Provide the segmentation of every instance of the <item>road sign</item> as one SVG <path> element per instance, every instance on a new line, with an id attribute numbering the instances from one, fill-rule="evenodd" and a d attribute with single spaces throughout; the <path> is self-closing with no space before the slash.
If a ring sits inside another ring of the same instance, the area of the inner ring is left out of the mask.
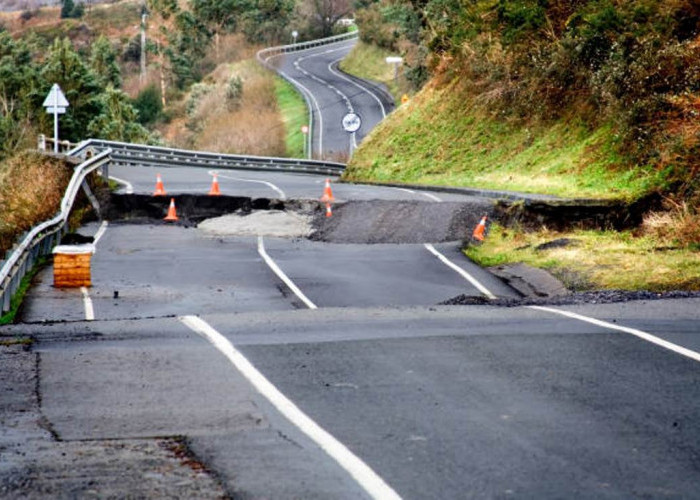
<path id="1" fill-rule="evenodd" d="M 62 114 L 66 112 L 66 108 L 69 107 L 69 103 L 62 91 L 59 85 L 54 83 L 49 93 L 43 103 L 43 105 L 46 109 L 47 113 L 52 113 L 54 116 L 54 152 L 58 153 L 58 114 Z"/>
<path id="2" fill-rule="evenodd" d="M 69 107 L 69 103 L 66 98 L 58 84 L 54 84 L 51 89 L 49 93 L 43 103 L 43 107 L 47 108 L 47 112 L 55 113 L 54 109 L 59 110 L 56 112 L 65 112 L 65 108 Z"/>
<path id="3" fill-rule="evenodd" d="M 345 131 L 349 133 L 353 133 L 359 130 L 361 126 L 361 120 L 360 116 L 354 113 L 348 113 L 343 117 L 342 121 L 342 125 Z"/>
<path id="4" fill-rule="evenodd" d="M 304 134 L 308 134 L 309 130 L 309 129 L 308 125 L 305 125 L 301 126 L 301 132 Z"/>

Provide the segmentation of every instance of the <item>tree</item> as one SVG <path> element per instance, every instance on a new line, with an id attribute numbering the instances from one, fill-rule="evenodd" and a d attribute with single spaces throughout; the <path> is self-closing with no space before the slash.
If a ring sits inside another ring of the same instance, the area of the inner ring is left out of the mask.
<path id="1" fill-rule="evenodd" d="M 143 126 L 138 123 L 138 112 L 130 102 L 128 96 L 122 91 L 109 85 L 97 99 L 101 112 L 89 122 L 87 130 L 91 137 L 102 138 L 100 139 L 128 142 L 146 142 L 149 138 L 149 133 Z"/>
<path id="2" fill-rule="evenodd" d="M 37 68 L 32 58 L 30 49 L 22 40 L 15 41 L 9 33 L 0 31 L 0 159 L 28 142 L 34 139 L 29 137 L 33 131 L 30 123 L 37 114 L 41 104 L 38 100 L 38 91 L 39 85 Z"/>
<path id="3" fill-rule="evenodd" d="M 109 41 L 104 35 L 101 35 L 93 44 L 91 48 L 90 63 L 92 70 L 96 73 L 100 85 L 104 87 L 111 85 L 116 88 L 121 87 L 121 74 L 119 65 L 117 61 L 117 54 Z"/>
<path id="4" fill-rule="evenodd" d="M 60 15 L 61 18 L 68 18 L 72 17 L 72 14 L 75 7 L 73 0 L 63 0 L 62 7 Z"/>
<path id="5" fill-rule="evenodd" d="M 95 74 L 74 49 L 69 38 L 55 40 L 48 52 L 41 73 L 43 96 L 47 94 L 53 83 L 59 83 L 70 105 L 66 112 L 61 118 L 61 137 L 75 142 L 85 139 L 87 135 L 87 124 L 96 116 L 100 114 L 99 95 L 103 90 Z M 46 130 L 51 128 L 49 117 L 42 116 L 42 128 Z"/>
<path id="6" fill-rule="evenodd" d="M 255 0 L 246 14 L 243 29 L 249 42 L 258 43 L 273 44 L 289 38 L 289 34 L 287 30 L 291 20 L 295 4 L 294 0 Z"/>
<path id="7" fill-rule="evenodd" d="M 305 0 L 306 3 L 302 7 L 302 11 L 305 11 L 311 22 L 311 27 L 313 31 L 317 32 L 320 37 L 327 37 L 333 35 L 333 31 L 336 24 L 339 20 L 347 16 L 352 10 L 352 0 Z"/>

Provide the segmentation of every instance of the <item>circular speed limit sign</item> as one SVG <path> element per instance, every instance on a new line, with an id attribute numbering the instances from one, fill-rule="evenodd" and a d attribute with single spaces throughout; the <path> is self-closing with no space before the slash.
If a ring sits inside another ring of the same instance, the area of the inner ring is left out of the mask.
<path id="1" fill-rule="evenodd" d="M 348 113 L 343 117 L 342 121 L 342 125 L 344 130 L 349 133 L 353 133 L 359 130 L 361 126 L 361 120 L 360 116 L 354 113 Z"/>

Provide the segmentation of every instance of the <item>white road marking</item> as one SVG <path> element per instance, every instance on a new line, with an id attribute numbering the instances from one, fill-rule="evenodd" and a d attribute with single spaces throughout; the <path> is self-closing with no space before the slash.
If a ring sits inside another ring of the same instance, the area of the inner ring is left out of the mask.
<path id="1" fill-rule="evenodd" d="M 89 295 L 88 289 L 85 287 L 81 287 L 81 291 L 83 296 L 83 300 L 85 312 L 85 319 L 88 321 L 93 321 L 95 318 L 93 306 L 92 301 Z"/>
<path id="2" fill-rule="evenodd" d="M 217 173 L 218 177 L 223 178 L 244 182 L 254 183 L 258 183 L 263 184 L 267 186 L 278 193 L 281 199 L 285 200 L 286 196 L 284 192 L 279 188 L 275 185 L 271 183 L 266 181 L 258 180 L 246 179 L 232 176 L 224 175 L 226 174 Z M 209 175 L 214 175 L 214 171 L 209 171 Z"/>
<path id="3" fill-rule="evenodd" d="M 700 361 L 700 353 L 683 347 L 665 340 L 643 331 L 632 328 L 621 326 L 579 314 L 563 310 L 540 306 L 527 306 L 528 308 L 547 312 L 560 315 L 609 329 L 619 331 L 630 334 L 649 342 L 687 357 L 696 361 Z"/>
<path id="4" fill-rule="evenodd" d="M 382 113 L 382 117 L 385 118 L 386 116 L 386 111 L 384 106 L 381 100 L 370 90 L 359 83 L 345 76 L 341 73 L 336 71 L 332 68 L 332 65 L 337 63 L 343 59 L 338 59 L 329 65 L 328 68 L 331 72 L 339 78 L 348 82 L 357 87 L 363 91 L 369 94 L 373 99 L 377 101 L 380 107 Z"/>
<path id="5" fill-rule="evenodd" d="M 237 350 L 229 340 L 203 320 L 195 316 L 185 316 L 178 318 L 181 322 L 213 344 L 252 385 L 255 389 L 273 405 L 280 413 L 297 427 L 341 466 L 372 498 L 385 500 L 400 499 L 399 495 L 379 476 L 365 463 L 345 446 L 308 416 L 280 391 Z"/>
<path id="6" fill-rule="evenodd" d="M 95 318 L 93 303 L 89 294 L 89 291 L 87 287 L 81 287 L 80 289 L 82 294 L 85 313 L 85 319 L 88 321 L 93 321 Z M 93 238 L 93 245 L 97 245 L 97 244 L 102 237 L 106 231 L 108 225 L 108 221 L 103 221 L 98 230 L 95 234 Z"/>
<path id="7" fill-rule="evenodd" d="M 425 244 L 424 247 L 434 255 L 446 265 L 455 271 L 468 281 L 489 299 L 495 299 L 498 298 L 475 278 L 466 271 L 452 262 L 435 248 L 432 244 Z"/>
<path id="8" fill-rule="evenodd" d="M 93 244 L 96 245 L 102 237 L 106 231 L 108 225 L 108 221 L 103 221 L 98 230 L 94 236 L 94 239 Z"/>
<path id="9" fill-rule="evenodd" d="M 392 188 L 394 189 L 412 194 L 419 194 L 429 198 L 430 199 L 437 202 L 442 202 L 443 200 L 438 197 L 437 196 L 430 193 L 419 191 L 417 191 L 405 188 L 400 188 L 396 187 L 398 188 Z"/>
<path id="10" fill-rule="evenodd" d="M 127 181 L 123 179 L 112 176 L 109 176 L 110 179 L 121 184 L 125 186 L 126 195 L 127 194 L 133 194 L 134 190 L 132 184 Z"/>
<path id="11" fill-rule="evenodd" d="M 258 236 L 258 252 L 271 269 L 287 286 L 309 309 L 316 309 L 318 308 L 294 283 L 281 269 L 267 253 L 264 247 L 263 236 Z"/>

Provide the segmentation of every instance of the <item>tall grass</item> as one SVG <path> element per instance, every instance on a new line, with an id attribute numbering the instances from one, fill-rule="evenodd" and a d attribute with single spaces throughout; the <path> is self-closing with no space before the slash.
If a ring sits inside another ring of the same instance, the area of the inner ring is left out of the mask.
<path id="1" fill-rule="evenodd" d="M 60 202 L 71 176 L 71 170 L 65 162 L 36 153 L 26 152 L 17 155 L 0 164 L 0 251 L 4 252 L 12 246 L 20 234 L 37 224 L 55 215 L 59 208 Z"/>
<path id="2" fill-rule="evenodd" d="M 308 125 L 308 111 L 304 100 L 292 85 L 280 78 L 275 78 L 275 87 L 278 106 L 285 128 L 285 137 L 286 155 L 295 158 L 300 158 L 304 157 L 306 136 L 301 131 L 302 126 Z"/>
<path id="3" fill-rule="evenodd" d="M 252 59 L 237 63 L 219 65 L 195 91 L 197 95 L 190 95 L 189 113 L 187 119 L 177 119 L 162 128 L 162 134 L 173 146 L 226 153 L 283 156 L 285 152 L 285 128 L 277 108 L 274 76 L 262 68 Z M 243 83 L 242 96 L 235 106 L 228 106 L 226 92 L 229 80 L 233 77 L 240 77 Z"/>

